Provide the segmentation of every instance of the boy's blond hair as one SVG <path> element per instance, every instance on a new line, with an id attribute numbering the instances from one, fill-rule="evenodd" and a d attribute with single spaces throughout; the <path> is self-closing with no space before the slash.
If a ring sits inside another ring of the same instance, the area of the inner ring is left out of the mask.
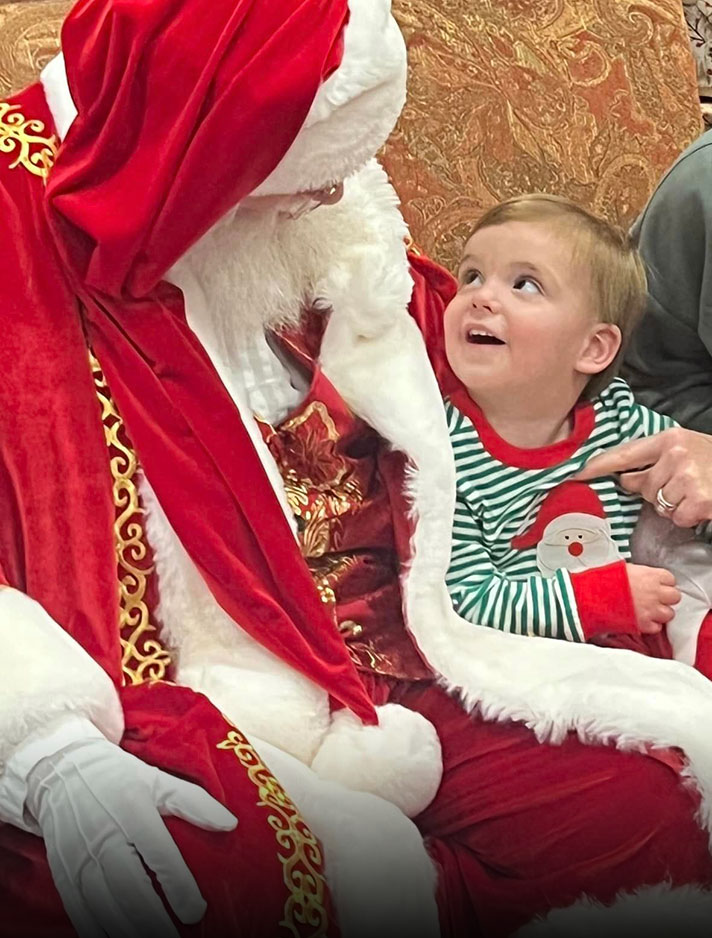
<path id="1" fill-rule="evenodd" d="M 622 336 L 621 346 L 613 362 L 602 372 L 590 377 L 582 396 L 594 399 L 610 382 L 617 373 L 630 335 L 644 308 L 647 288 L 644 266 L 633 241 L 624 231 L 569 200 L 558 196 L 537 193 L 518 196 L 503 202 L 488 210 L 478 221 L 471 233 L 508 222 L 542 222 L 564 235 L 573 252 L 573 263 L 580 265 L 589 272 L 592 296 L 592 311 L 600 322 L 610 323 L 618 326 Z"/>

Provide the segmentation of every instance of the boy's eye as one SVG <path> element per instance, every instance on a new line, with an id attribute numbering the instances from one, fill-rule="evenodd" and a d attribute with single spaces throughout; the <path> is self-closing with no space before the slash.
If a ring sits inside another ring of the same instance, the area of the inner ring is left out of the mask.
<path id="1" fill-rule="evenodd" d="M 463 285 L 474 285 L 478 286 L 482 284 L 483 280 L 481 273 L 475 269 L 466 269 L 461 276 L 461 281 Z"/>
<path id="2" fill-rule="evenodd" d="M 537 281 L 530 277 L 520 277 L 515 280 L 513 286 L 514 289 L 520 292 L 532 294 L 541 294 L 542 291 L 540 286 Z"/>

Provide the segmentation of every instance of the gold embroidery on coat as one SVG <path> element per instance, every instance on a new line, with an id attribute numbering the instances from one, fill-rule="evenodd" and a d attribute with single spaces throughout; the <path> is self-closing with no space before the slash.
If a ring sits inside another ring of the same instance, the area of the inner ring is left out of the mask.
<path id="1" fill-rule="evenodd" d="M 315 416 L 325 431 L 324 437 L 307 426 L 303 440 L 294 439 L 309 457 L 309 462 L 315 467 L 323 467 L 325 471 L 323 478 L 312 478 L 280 460 L 287 499 L 291 509 L 297 519 L 302 552 L 307 559 L 322 556 L 335 547 L 333 536 L 337 519 L 364 500 L 359 483 L 353 476 L 352 469 L 344 458 L 335 454 L 334 447 L 339 437 L 332 419 L 323 403 L 314 400 L 297 416 L 284 422 L 279 429 L 280 434 L 289 434 Z"/>
<path id="2" fill-rule="evenodd" d="M 324 905 L 325 885 L 323 874 L 323 857 L 320 845 L 281 786 L 262 762 L 248 741 L 236 728 L 216 747 L 222 750 L 232 750 L 240 763 L 247 771 L 248 777 L 258 790 L 259 798 L 257 806 L 272 809 L 267 821 L 275 833 L 280 851 L 278 855 L 282 865 L 284 882 L 289 894 L 284 911 L 284 918 L 279 924 L 284 927 L 296 938 L 324 938 L 328 928 L 328 915 Z"/>
<path id="3" fill-rule="evenodd" d="M 170 656 L 156 638 L 147 638 L 148 634 L 156 632 L 145 599 L 148 578 L 154 571 L 153 565 L 142 565 L 147 555 L 144 530 L 140 518 L 143 513 L 134 479 L 138 469 L 137 458 L 125 437 L 124 425 L 113 401 L 99 362 L 90 351 L 89 356 L 96 391 L 102 410 L 102 420 L 106 443 L 111 453 L 110 463 L 113 482 L 113 498 L 117 513 L 114 524 L 114 534 L 119 573 L 120 640 L 122 649 L 122 670 L 124 683 L 136 684 L 163 679 L 171 662 Z"/>
<path id="4" fill-rule="evenodd" d="M 11 105 L 6 102 L 0 102 L 0 153 L 17 154 L 15 159 L 8 168 L 13 169 L 19 165 L 46 181 L 48 173 L 54 162 L 58 148 L 56 135 L 46 136 L 45 125 L 41 120 L 25 118 L 17 105 Z"/>

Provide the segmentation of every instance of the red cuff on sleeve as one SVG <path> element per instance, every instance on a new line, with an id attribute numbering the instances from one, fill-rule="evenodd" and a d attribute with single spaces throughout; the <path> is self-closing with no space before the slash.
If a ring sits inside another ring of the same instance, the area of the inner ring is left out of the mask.
<path id="1" fill-rule="evenodd" d="M 625 562 L 621 560 L 605 566 L 570 574 L 584 637 L 588 640 L 595 635 L 606 633 L 626 633 L 639 634 Z"/>

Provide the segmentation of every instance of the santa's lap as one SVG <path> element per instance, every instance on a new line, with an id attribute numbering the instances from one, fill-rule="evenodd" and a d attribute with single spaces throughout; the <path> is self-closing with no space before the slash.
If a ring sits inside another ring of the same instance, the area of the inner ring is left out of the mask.
<path id="1" fill-rule="evenodd" d="M 541 744 L 526 726 L 510 722 L 488 722 L 476 715 L 467 715 L 457 701 L 433 685 L 374 680 L 373 692 L 379 703 L 391 700 L 423 714 L 436 726 L 443 749 L 443 779 L 435 799 L 416 821 L 440 870 L 439 906 L 444 937 L 471 934 L 475 921 L 486 938 L 508 935 L 538 914 L 574 903 L 583 893 L 609 903 L 619 891 L 667 881 L 673 884 L 712 883 L 712 864 L 706 835 L 695 820 L 699 796 L 679 778 L 683 759 L 673 750 L 646 754 L 621 751 L 611 747 L 583 744 L 571 733 L 561 745 Z"/>

